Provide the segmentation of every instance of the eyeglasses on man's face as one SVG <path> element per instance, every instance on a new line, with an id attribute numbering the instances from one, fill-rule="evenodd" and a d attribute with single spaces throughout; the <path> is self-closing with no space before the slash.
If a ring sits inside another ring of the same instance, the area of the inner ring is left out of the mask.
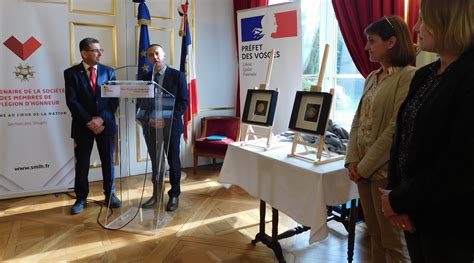
<path id="1" fill-rule="evenodd" d="M 104 49 L 102 48 L 98 49 L 89 49 L 84 51 L 99 53 L 99 52 L 102 53 L 104 52 Z"/>

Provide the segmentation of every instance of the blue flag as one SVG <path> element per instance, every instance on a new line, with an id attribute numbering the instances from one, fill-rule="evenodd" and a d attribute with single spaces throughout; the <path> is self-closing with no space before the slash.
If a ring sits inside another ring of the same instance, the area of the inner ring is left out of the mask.
<path id="1" fill-rule="evenodd" d="M 149 41 L 148 25 L 150 25 L 151 21 L 149 11 L 145 3 L 145 0 L 141 0 L 138 9 L 138 23 L 140 26 L 140 33 L 138 53 L 138 64 L 137 79 L 141 79 L 143 75 L 144 75 L 151 71 L 154 66 L 148 62 L 147 58 L 147 54 L 146 52 L 150 44 Z"/>

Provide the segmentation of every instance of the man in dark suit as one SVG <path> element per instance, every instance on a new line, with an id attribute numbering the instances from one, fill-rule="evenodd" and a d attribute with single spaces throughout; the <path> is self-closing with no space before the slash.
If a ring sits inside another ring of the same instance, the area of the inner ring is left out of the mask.
<path id="1" fill-rule="evenodd" d="M 147 50 L 147 58 L 153 66 L 154 71 L 144 75 L 141 80 L 153 80 L 165 89 L 165 92 L 158 91 L 155 95 L 155 99 L 137 99 L 137 119 L 140 123 L 142 127 L 149 154 L 152 161 L 152 170 L 153 196 L 141 206 L 144 208 L 151 208 L 157 204 L 159 195 L 161 195 L 163 173 L 164 169 L 162 169 L 164 159 L 160 153 L 167 151 L 167 158 L 169 166 L 171 188 L 168 192 L 169 198 L 166 208 L 167 211 L 174 211 L 179 207 L 180 184 L 181 174 L 180 151 L 180 141 L 184 128 L 182 117 L 187 107 L 189 98 L 185 74 L 164 64 L 166 55 L 162 47 L 157 44 L 151 44 Z M 164 151 L 160 148 L 164 146 Z"/>
<path id="2" fill-rule="evenodd" d="M 101 161 L 103 180 L 103 187 L 106 203 L 113 208 L 121 207 L 121 201 L 115 196 L 114 177 L 114 137 L 117 131 L 117 127 L 114 115 L 119 103 L 117 98 L 101 98 L 100 87 L 105 81 L 115 80 L 115 73 L 113 69 L 99 63 L 104 50 L 101 47 L 99 41 L 93 38 L 85 38 L 78 44 L 83 62 L 69 68 L 64 71 L 66 102 L 72 116 L 71 136 L 74 140 L 74 152 L 76 161 L 75 168 L 75 181 L 74 190 L 77 198 L 71 209 L 71 214 L 77 214 L 83 211 L 87 204 L 86 200 L 89 192 L 88 179 L 91 153 L 95 139 Z"/>

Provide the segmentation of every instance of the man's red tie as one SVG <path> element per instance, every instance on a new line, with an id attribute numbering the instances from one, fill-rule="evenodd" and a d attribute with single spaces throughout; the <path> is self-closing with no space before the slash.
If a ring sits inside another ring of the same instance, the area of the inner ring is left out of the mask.
<path id="1" fill-rule="evenodd" d="M 96 83 L 97 79 L 96 70 L 93 66 L 89 67 L 90 72 L 90 76 L 89 81 L 90 81 L 90 85 L 92 88 L 93 93 L 95 94 L 96 92 Z"/>

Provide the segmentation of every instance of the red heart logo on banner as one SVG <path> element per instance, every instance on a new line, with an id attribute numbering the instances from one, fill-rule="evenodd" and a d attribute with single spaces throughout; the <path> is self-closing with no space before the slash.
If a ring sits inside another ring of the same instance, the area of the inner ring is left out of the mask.
<path id="1" fill-rule="evenodd" d="M 10 37 L 10 38 L 6 40 L 3 44 L 19 57 L 24 61 L 25 60 L 37 50 L 41 45 L 41 43 L 33 37 L 31 37 L 23 44 L 13 36 Z"/>

